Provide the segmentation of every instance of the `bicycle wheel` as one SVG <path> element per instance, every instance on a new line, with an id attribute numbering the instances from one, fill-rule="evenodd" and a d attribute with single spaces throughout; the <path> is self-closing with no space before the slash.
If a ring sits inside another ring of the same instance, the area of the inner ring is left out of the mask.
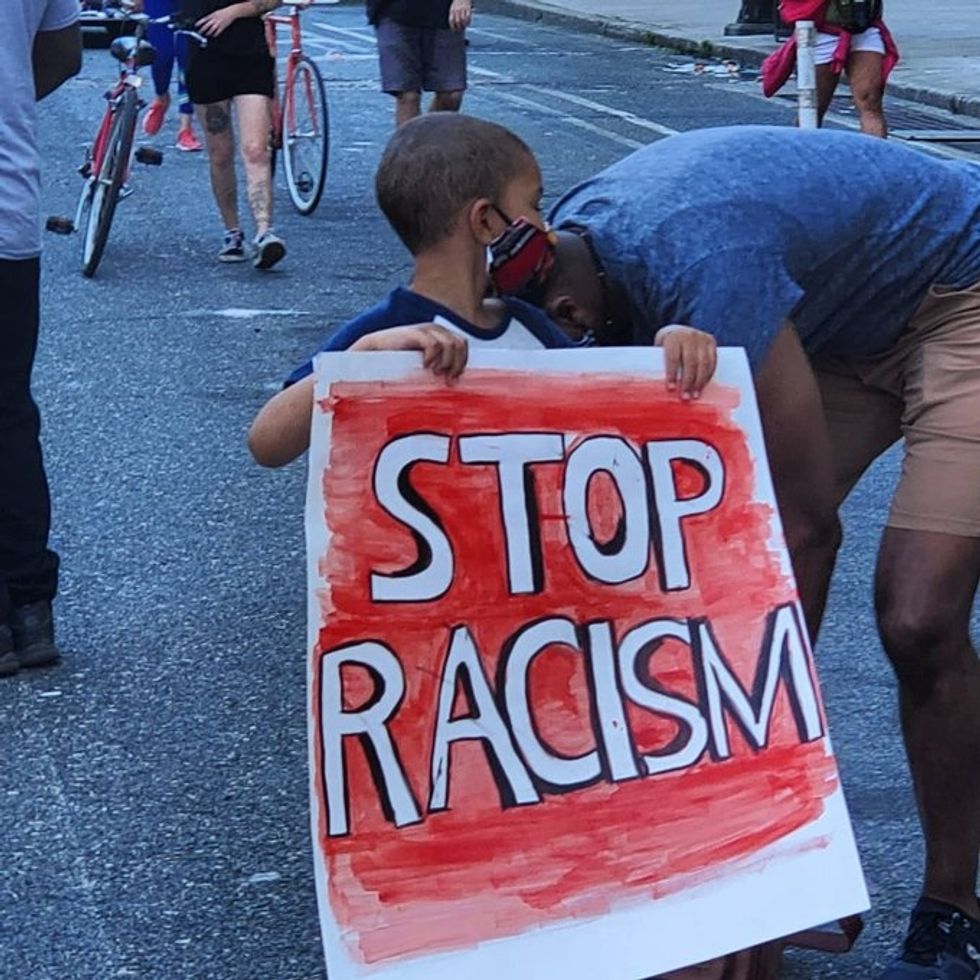
<path id="1" fill-rule="evenodd" d="M 129 165 L 137 114 L 137 95 L 133 88 L 127 86 L 116 109 L 99 170 L 95 177 L 88 204 L 88 212 L 82 239 L 82 272 L 87 277 L 94 276 L 105 248 L 119 195 Z"/>
<path id="2" fill-rule="evenodd" d="M 329 116 L 324 84 L 318 68 L 307 56 L 300 56 L 284 93 L 283 118 L 283 139 L 282 154 L 287 186 L 293 204 L 302 215 L 309 215 L 318 206 L 325 183 L 329 143 Z"/>

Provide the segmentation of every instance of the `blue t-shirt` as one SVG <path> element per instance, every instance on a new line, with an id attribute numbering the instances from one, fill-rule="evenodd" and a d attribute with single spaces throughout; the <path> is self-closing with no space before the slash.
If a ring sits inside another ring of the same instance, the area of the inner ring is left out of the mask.
<path id="1" fill-rule="evenodd" d="M 752 126 L 698 130 L 662 140 L 635 152 L 567 193 L 552 210 L 551 223 L 587 226 L 606 272 L 624 288 L 630 301 L 635 342 L 650 343 L 658 327 L 676 321 L 713 333 L 720 345 L 745 346 L 754 369 L 758 368 L 785 319 L 793 321 L 809 354 L 867 355 L 885 350 L 906 326 L 929 286 L 938 283 L 961 288 L 980 282 L 980 166 L 940 160 L 890 142 L 852 133 Z"/>
<path id="2" fill-rule="evenodd" d="M 567 337 L 538 309 L 512 297 L 503 300 L 506 312 L 494 330 L 484 330 L 470 323 L 440 304 L 403 287 L 397 287 L 381 302 L 349 322 L 324 341 L 317 352 L 345 350 L 365 335 L 384 329 L 418 323 L 436 322 L 447 328 L 467 337 L 471 346 L 486 346 L 502 349 L 525 349 L 562 348 L 572 346 Z M 312 373 L 312 357 L 292 373 L 284 383 L 289 386 Z"/>

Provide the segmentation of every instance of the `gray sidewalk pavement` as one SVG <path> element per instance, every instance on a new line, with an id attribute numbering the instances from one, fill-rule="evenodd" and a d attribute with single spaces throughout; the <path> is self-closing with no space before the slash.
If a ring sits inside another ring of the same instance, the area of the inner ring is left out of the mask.
<path id="1" fill-rule="evenodd" d="M 772 36 L 726 37 L 724 27 L 736 19 L 741 8 L 739 0 L 536 0 L 481 0 L 479 9 L 559 23 L 621 37 L 631 37 L 694 54 L 730 58 L 757 65 L 777 45 Z M 890 77 L 889 94 L 968 115 L 980 117 L 980 6 L 976 0 L 931 0 L 927 5 L 913 0 L 885 0 L 885 19 L 896 39 L 903 59 Z"/>

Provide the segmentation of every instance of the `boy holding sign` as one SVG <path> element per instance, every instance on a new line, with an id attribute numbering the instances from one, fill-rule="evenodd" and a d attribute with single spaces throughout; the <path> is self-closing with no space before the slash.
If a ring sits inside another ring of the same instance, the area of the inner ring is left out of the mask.
<path id="1" fill-rule="evenodd" d="M 464 369 L 468 345 L 513 349 L 566 348 L 571 342 L 538 309 L 515 298 L 488 298 L 487 248 L 492 244 L 501 253 L 509 238 L 524 247 L 528 238 L 540 241 L 541 249 L 514 248 L 514 253 L 544 264 L 552 254 L 540 216 L 541 174 L 531 150 L 516 135 L 497 125 L 470 117 L 439 113 L 412 121 L 395 133 L 385 150 L 375 181 L 380 208 L 415 259 L 411 286 L 394 289 L 382 302 L 354 319 L 325 341 L 319 350 L 421 350 L 426 367 L 451 379 Z M 249 446 L 258 463 L 268 466 L 283 466 L 308 448 L 313 391 L 312 360 L 292 373 L 284 388 L 261 409 L 249 432 Z M 654 342 L 665 347 L 669 384 L 678 386 L 682 396 L 696 398 L 714 372 L 716 344 L 707 333 L 673 324 L 660 330 Z"/>

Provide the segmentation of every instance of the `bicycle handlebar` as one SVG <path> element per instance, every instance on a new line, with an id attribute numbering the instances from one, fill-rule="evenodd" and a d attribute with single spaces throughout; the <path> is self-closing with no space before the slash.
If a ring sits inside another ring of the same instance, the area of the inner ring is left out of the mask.
<path id="1" fill-rule="evenodd" d="M 167 26 L 177 35 L 184 35 L 193 39 L 202 47 L 206 47 L 208 43 L 208 38 L 193 29 L 193 22 L 177 14 L 167 15 L 155 18 L 151 18 L 144 13 L 129 10 L 124 19 L 146 25 L 150 24 Z M 120 9 L 125 10 L 126 5 L 120 5 Z"/>

